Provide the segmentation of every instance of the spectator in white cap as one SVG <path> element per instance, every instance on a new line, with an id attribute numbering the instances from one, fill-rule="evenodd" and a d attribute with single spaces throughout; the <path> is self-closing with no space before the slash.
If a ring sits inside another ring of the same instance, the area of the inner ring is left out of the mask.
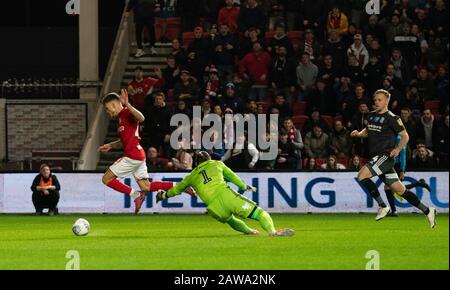
<path id="1" fill-rule="evenodd" d="M 218 99 L 220 88 L 220 81 L 218 71 L 214 66 L 211 66 L 210 70 L 209 71 L 209 77 L 206 82 L 203 89 L 203 96 L 202 98 L 206 100 L 213 100 L 215 103 Z"/>
<path id="2" fill-rule="evenodd" d="M 355 34 L 353 44 L 348 48 L 347 53 L 348 56 L 352 55 L 356 57 L 362 69 L 364 69 L 367 64 L 368 64 L 369 60 L 369 53 L 368 51 L 362 42 L 362 35 L 360 34 Z"/>

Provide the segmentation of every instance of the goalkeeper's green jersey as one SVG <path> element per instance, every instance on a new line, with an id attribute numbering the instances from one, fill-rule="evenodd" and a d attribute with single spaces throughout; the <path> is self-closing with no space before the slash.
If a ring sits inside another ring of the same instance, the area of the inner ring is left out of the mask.
<path id="1" fill-rule="evenodd" d="M 229 168 L 221 161 L 210 160 L 202 163 L 196 168 L 178 184 L 167 192 L 167 197 L 172 197 L 181 194 L 186 188 L 192 187 L 205 204 L 208 205 L 219 195 L 229 190 L 226 180 L 238 186 L 242 190 L 246 189 L 245 183 Z"/>

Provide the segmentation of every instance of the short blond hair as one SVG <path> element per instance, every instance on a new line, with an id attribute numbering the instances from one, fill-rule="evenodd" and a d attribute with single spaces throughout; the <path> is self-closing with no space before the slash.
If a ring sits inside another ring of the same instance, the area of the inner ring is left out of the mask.
<path id="1" fill-rule="evenodd" d="M 376 91 L 373 95 L 374 98 L 377 94 L 382 94 L 386 96 L 389 101 L 391 96 L 391 95 L 388 91 L 383 89 L 380 89 Z"/>

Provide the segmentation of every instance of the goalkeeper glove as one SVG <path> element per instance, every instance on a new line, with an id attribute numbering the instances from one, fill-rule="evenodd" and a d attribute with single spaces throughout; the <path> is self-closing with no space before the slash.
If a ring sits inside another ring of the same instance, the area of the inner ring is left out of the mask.
<path id="1" fill-rule="evenodd" d="M 246 189 L 245 191 L 249 191 L 256 192 L 257 190 L 257 188 L 249 185 L 248 186 L 247 184 Z"/>
<path id="2" fill-rule="evenodd" d="M 166 200 L 168 198 L 167 195 L 167 191 L 163 190 L 158 190 L 156 196 L 156 202 L 158 203 L 163 200 Z"/>

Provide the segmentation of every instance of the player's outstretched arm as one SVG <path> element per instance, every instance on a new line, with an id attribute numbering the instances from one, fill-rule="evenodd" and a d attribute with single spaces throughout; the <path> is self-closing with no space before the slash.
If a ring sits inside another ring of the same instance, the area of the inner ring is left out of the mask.
<path id="1" fill-rule="evenodd" d="M 366 128 L 361 131 L 359 131 L 355 130 L 351 132 L 351 137 L 356 138 L 366 138 L 368 137 L 368 133 L 367 128 Z"/>
<path id="2" fill-rule="evenodd" d="M 237 186 L 242 190 L 253 190 L 246 185 L 239 176 L 234 173 L 231 169 L 222 162 L 219 162 L 220 166 L 222 166 L 223 170 L 223 174 L 225 179 L 231 182 Z"/>
<path id="3" fill-rule="evenodd" d="M 190 177 L 191 175 L 190 174 L 187 176 L 180 182 L 175 186 L 169 190 L 167 191 L 163 190 L 159 190 L 157 193 L 156 197 L 157 203 L 162 200 L 164 200 L 181 194 L 188 188 L 192 186 L 190 181 Z"/>
<path id="4" fill-rule="evenodd" d="M 127 107 L 133 117 L 137 122 L 142 123 L 145 121 L 145 117 L 144 116 L 140 111 L 135 108 L 129 103 L 128 94 L 127 90 L 123 89 L 122 88 L 120 99 L 123 106 Z"/>
<path id="5" fill-rule="evenodd" d="M 399 135 L 401 138 L 396 148 L 391 151 L 390 156 L 391 157 L 397 157 L 405 146 L 406 146 L 409 141 L 409 136 L 406 130 L 404 130 L 400 132 Z"/>
<path id="6" fill-rule="evenodd" d="M 106 144 L 105 144 L 101 146 L 97 149 L 98 152 L 102 152 L 105 153 L 111 150 L 112 149 L 119 149 L 122 145 L 120 140 L 116 140 L 116 141 Z"/>

